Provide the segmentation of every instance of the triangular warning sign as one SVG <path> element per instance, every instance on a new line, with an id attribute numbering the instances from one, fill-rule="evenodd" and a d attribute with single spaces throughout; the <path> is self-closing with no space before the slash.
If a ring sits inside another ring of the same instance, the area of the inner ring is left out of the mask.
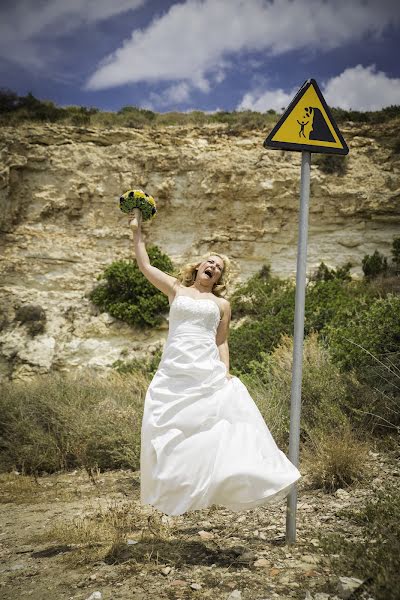
<path id="1" fill-rule="evenodd" d="M 279 121 L 264 142 L 264 146 L 279 149 L 320 153 L 340 154 L 344 155 L 348 154 L 349 150 L 336 124 L 315 80 L 310 78 L 302 86 Z"/>

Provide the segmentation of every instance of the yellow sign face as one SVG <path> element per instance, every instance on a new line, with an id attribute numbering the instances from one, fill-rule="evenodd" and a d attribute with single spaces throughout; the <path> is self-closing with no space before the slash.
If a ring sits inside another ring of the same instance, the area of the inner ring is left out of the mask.
<path id="1" fill-rule="evenodd" d="M 279 121 L 265 141 L 263 146 L 281 149 L 326 153 L 347 154 L 349 150 L 328 108 L 315 80 L 309 79 L 301 88 Z"/>

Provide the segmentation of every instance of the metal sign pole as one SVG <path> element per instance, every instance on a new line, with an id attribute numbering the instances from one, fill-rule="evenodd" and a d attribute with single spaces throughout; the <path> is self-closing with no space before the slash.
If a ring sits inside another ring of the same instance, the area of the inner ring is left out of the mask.
<path id="1" fill-rule="evenodd" d="M 301 176 L 300 205 L 299 217 L 298 244 L 295 307 L 293 360 L 291 390 L 290 428 L 289 449 L 289 459 L 297 468 L 299 459 L 300 423 L 301 401 L 302 368 L 304 329 L 305 295 L 306 275 L 307 245 L 310 180 L 311 153 L 307 151 L 302 151 Z M 297 483 L 287 498 L 286 529 L 286 543 L 293 544 L 296 540 Z"/>

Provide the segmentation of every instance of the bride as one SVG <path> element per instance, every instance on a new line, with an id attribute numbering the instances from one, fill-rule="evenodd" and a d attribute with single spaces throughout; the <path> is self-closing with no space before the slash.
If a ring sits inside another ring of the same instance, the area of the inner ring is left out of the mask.
<path id="1" fill-rule="evenodd" d="M 202 509 L 215 504 L 236 511 L 246 510 L 283 499 L 302 475 L 277 446 L 262 416 L 246 387 L 239 378 L 229 374 L 229 355 L 228 340 L 231 310 L 229 301 L 223 297 L 229 277 L 230 261 L 225 255 L 217 253 L 209 254 L 202 260 L 186 265 L 176 278 L 151 265 L 141 236 L 141 215 L 138 221 L 130 221 L 138 267 L 143 274 L 155 287 L 168 296 L 170 306 L 168 335 L 158 368 L 146 393 L 141 431 L 140 473 L 141 477 L 141 503 L 150 505 L 169 515 L 179 515 L 189 511 Z"/>

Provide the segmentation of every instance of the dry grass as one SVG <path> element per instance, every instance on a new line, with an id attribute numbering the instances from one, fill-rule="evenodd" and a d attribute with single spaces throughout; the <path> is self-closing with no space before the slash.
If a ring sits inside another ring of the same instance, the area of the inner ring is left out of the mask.
<path id="1" fill-rule="evenodd" d="M 124 504 L 114 500 L 104 506 L 98 506 L 92 505 L 86 508 L 85 513 L 68 521 L 61 520 L 47 529 L 45 533 L 33 536 L 31 541 L 38 542 L 50 542 L 67 546 L 73 551 L 65 556 L 66 562 L 72 566 L 76 566 L 104 559 L 104 555 L 116 547 L 120 547 L 122 543 L 126 543 L 128 532 L 135 529 L 136 519 L 132 504 Z"/>
<path id="2" fill-rule="evenodd" d="M 318 333 L 312 333 L 304 340 L 301 403 L 301 438 L 303 442 L 312 435 L 315 428 L 331 430 L 332 426 L 345 426 L 348 422 L 344 409 L 346 404 L 347 386 L 347 379 L 333 363 L 327 349 L 320 344 Z M 293 356 L 293 336 L 283 334 L 279 344 L 271 354 L 264 354 L 261 361 L 253 368 L 251 375 L 242 375 L 241 377 L 248 387 L 276 441 L 282 448 L 287 450 L 290 422 L 290 410 Z"/>
<path id="3" fill-rule="evenodd" d="M 147 518 L 142 509 L 137 502 L 114 499 L 105 503 L 96 504 L 92 501 L 82 509 L 82 513 L 69 521 L 61 520 L 56 522 L 43 533 L 37 534 L 31 537 L 30 542 L 41 543 L 49 542 L 65 547 L 71 550 L 63 558 L 69 566 L 74 567 L 92 563 L 101 560 L 107 563 L 112 564 L 129 560 L 135 562 L 135 556 L 141 563 L 146 562 L 152 562 L 152 542 L 156 539 L 158 545 L 164 543 L 169 544 L 175 537 L 176 533 L 173 526 L 173 519 L 154 510 Z M 140 553 L 136 552 L 135 545 L 140 542 Z"/>
<path id="4" fill-rule="evenodd" d="M 333 431 L 315 431 L 303 451 L 303 457 L 306 462 L 310 475 L 311 487 L 320 488 L 327 492 L 331 493 L 340 488 L 344 488 L 364 479 L 366 475 L 366 466 L 370 445 L 365 441 L 358 439 L 350 427 L 347 427 Z"/>
<path id="5" fill-rule="evenodd" d="M 30 503 L 35 498 L 39 497 L 38 491 L 41 490 L 41 486 L 34 477 L 21 475 L 13 472 L 11 473 L 0 473 L 0 503 L 15 503 L 22 504 L 28 502 Z"/>
<path id="6" fill-rule="evenodd" d="M 140 431 L 145 394 L 150 380 L 141 373 L 129 374 L 112 373 L 109 377 L 103 378 L 87 373 L 61 375 L 57 373 L 34 378 L 28 382 L 8 382 L 3 384 L 0 402 L 0 433 L 2 440 L 0 466 L 3 471 L 17 470 L 24 474 L 36 475 L 83 467 L 94 482 L 96 470 L 127 468 L 138 469 L 140 460 Z"/>

